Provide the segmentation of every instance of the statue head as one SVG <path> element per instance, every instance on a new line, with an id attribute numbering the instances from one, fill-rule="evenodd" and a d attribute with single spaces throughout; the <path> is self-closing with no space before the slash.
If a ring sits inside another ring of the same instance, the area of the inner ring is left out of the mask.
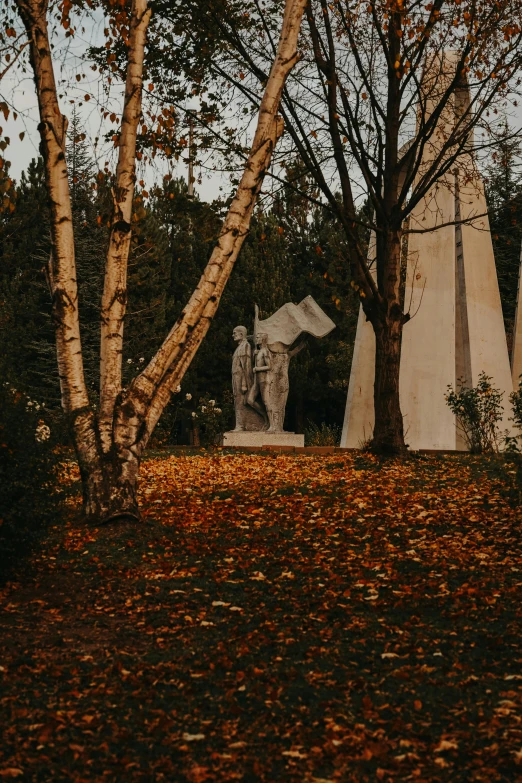
<path id="1" fill-rule="evenodd" d="M 234 341 L 239 342 L 247 338 L 247 331 L 246 327 L 242 326 L 238 326 L 233 329 L 232 337 L 233 336 Z"/>
<path id="2" fill-rule="evenodd" d="M 257 333 L 255 337 L 255 342 L 257 346 L 259 346 L 266 347 L 268 338 L 268 335 L 265 333 Z"/>

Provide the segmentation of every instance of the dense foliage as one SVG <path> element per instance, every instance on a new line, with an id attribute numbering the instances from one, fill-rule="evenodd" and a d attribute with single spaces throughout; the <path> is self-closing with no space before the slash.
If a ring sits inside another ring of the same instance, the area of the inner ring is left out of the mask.
<path id="1" fill-rule="evenodd" d="M 230 387 L 231 356 L 235 346 L 230 335 L 234 326 L 241 324 L 252 330 L 255 302 L 264 318 L 288 301 L 299 301 L 310 293 L 338 326 L 331 335 L 320 341 L 311 340 L 291 365 L 291 382 L 286 427 L 303 432 L 308 423 L 339 425 L 342 420 L 358 305 L 349 284 L 342 237 L 334 221 L 307 200 L 286 188 L 268 210 L 260 206 L 212 327 L 185 379 L 182 392 L 191 394 L 196 404 L 206 396 L 225 404 Z M 150 358 L 187 301 L 212 250 L 226 204 L 219 202 L 209 204 L 188 196 L 186 182 L 167 177 L 149 194 L 142 189 L 135 200 L 133 245 L 129 270 L 129 303 L 125 329 L 124 380 L 129 381 L 144 362 Z M 12 210 L 3 211 L 0 227 L 2 309 L 0 319 L 0 343 L 5 357 L 4 376 L 53 407 L 60 403 L 49 293 L 44 274 L 49 251 L 48 213 L 41 162 L 33 161 L 18 184 L 10 181 Z M 96 393 L 99 346 L 99 306 L 102 288 L 102 263 L 107 236 L 108 191 L 111 183 L 106 172 L 95 172 L 77 123 L 73 117 L 69 154 L 76 243 L 83 348 L 89 388 Z M 198 442 L 197 421 L 174 397 L 156 435 L 163 442 Z M 231 424 L 230 405 L 224 407 L 223 430 Z"/>
<path id="2" fill-rule="evenodd" d="M 58 457 L 56 450 L 56 433 L 54 423 L 49 413 L 42 404 L 22 393 L 5 381 L 0 386 L 0 583 L 5 578 L 19 557 L 26 554 L 40 537 L 57 510 L 59 499 L 55 488 Z"/>
<path id="3" fill-rule="evenodd" d="M 506 122 L 498 148 L 492 154 L 490 163 L 487 169 L 487 195 L 490 212 L 490 223 L 508 343 L 511 348 L 515 315 L 520 262 L 522 258 L 522 191 L 521 146 L 520 141 Z"/>
<path id="4" fill-rule="evenodd" d="M 498 451 L 503 441 L 500 425 L 503 414 L 503 394 L 492 385 L 492 378 L 481 372 L 475 387 L 462 386 L 456 390 L 449 386 L 446 398 L 447 404 L 456 417 L 459 429 L 469 450 L 473 453 L 478 453 Z"/>

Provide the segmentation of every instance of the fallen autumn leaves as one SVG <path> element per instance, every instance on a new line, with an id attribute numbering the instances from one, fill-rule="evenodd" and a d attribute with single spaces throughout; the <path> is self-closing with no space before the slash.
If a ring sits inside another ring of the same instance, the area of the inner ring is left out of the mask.
<path id="1" fill-rule="evenodd" d="M 67 526 L 56 527 L 32 567 L 32 580 L 9 585 L 1 596 L 0 723 L 4 737 L 0 751 L 0 778 L 33 781 L 317 781 L 508 781 L 522 776 L 520 589 L 522 583 L 519 514 L 503 500 L 504 481 L 485 476 L 480 458 L 431 458 L 381 463 L 366 456 L 235 456 L 219 455 L 149 459 L 143 467 L 142 502 L 148 524 L 88 530 L 72 518 Z"/>

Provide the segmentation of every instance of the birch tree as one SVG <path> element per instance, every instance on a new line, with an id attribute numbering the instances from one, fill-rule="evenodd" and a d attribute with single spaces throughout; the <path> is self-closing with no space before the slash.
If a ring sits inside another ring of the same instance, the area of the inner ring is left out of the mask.
<path id="1" fill-rule="evenodd" d="M 255 134 L 239 185 L 225 218 L 218 242 L 193 294 L 154 357 L 125 390 L 122 386 L 121 360 L 127 297 L 127 268 L 131 236 L 131 215 L 136 176 L 136 138 L 142 111 L 143 74 L 151 9 L 148 0 L 134 0 L 123 8 L 127 16 L 120 42 L 126 49 L 126 79 L 113 200 L 110 236 L 107 253 L 101 314 L 100 411 L 93 410 L 85 381 L 79 320 L 74 235 L 66 151 L 67 120 L 60 110 L 49 30 L 50 0 L 13 0 L 26 32 L 40 115 L 39 129 L 51 212 L 52 252 L 48 267 L 56 335 L 56 344 L 63 410 L 68 416 L 81 473 L 85 514 L 92 521 L 108 521 L 119 517 L 140 518 L 136 495 L 140 461 L 155 426 L 198 349 L 219 306 L 220 298 L 249 229 L 252 213 L 276 144 L 283 133 L 283 121 L 278 112 L 285 81 L 298 59 L 297 42 L 306 0 L 286 0 L 275 54 L 260 103 Z"/>

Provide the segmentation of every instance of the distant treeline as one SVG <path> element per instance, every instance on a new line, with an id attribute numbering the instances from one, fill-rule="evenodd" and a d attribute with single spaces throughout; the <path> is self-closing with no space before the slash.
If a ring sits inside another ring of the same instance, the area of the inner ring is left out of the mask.
<path id="1" fill-rule="evenodd" d="M 286 429 L 302 431 L 309 425 L 342 423 L 358 307 L 356 296 L 351 288 L 341 232 L 327 213 L 291 189 L 284 189 L 266 211 L 259 205 L 250 233 L 226 289 L 214 323 L 183 382 L 181 395 L 176 395 L 157 434 L 163 442 L 188 443 L 194 436 L 194 420 L 191 415 L 201 398 L 216 399 L 229 419 L 222 426 L 230 426 L 231 357 L 234 349 L 231 330 L 238 324 L 253 327 L 254 303 L 258 304 L 264 318 L 288 301 L 298 302 L 310 293 L 338 326 L 329 336 L 321 340 L 308 340 L 308 347 L 292 361 Z M 184 180 L 167 178 L 149 194 L 140 189 L 135 200 L 132 252 L 129 267 L 129 301 L 125 327 L 124 379 L 129 382 L 139 367 L 149 360 L 187 301 L 209 257 L 220 228 L 225 202 L 208 203 L 189 197 Z M 32 160 L 18 182 L 11 181 L 8 170 L 0 171 L 0 185 L 4 200 L 0 220 L 0 370 L 2 377 L 48 407 L 60 408 L 60 391 L 56 362 L 50 296 L 45 272 L 50 250 L 48 203 L 41 160 Z M 110 180 L 107 174 L 94 170 L 86 145 L 73 122 L 68 153 L 74 218 L 84 361 L 89 386 L 95 399 L 99 358 L 99 307 L 103 285 L 103 269 L 110 202 Z M 300 189 L 307 187 L 303 176 Z"/>
<path id="2" fill-rule="evenodd" d="M 223 409 L 223 429 L 231 424 L 230 379 L 233 327 L 240 324 L 252 329 L 255 302 L 264 318 L 288 301 L 298 302 L 310 293 L 338 326 L 329 336 L 321 340 L 309 339 L 307 348 L 292 361 L 286 428 L 300 432 L 309 427 L 342 424 L 359 303 L 351 287 L 342 231 L 328 213 L 305 197 L 314 193 L 297 167 L 288 170 L 300 189 L 284 187 L 268 208 L 258 207 L 250 232 L 225 292 L 214 323 L 159 428 L 157 438 L 164 443 L 187 443 L 194 439 L 195 420 L 191 415 L 200 400 L 213 398 Z M 124 379 L 129 382 L 138 368 L 151 357 L 190 296 L 215 243 L 225 206 L 224 202 L 205 203 L 197 197 L 190 198 L 184 180 L 167 178 L 149 194 L 139 189 L 135 202 L 128 308 L 125 329 Z M 50 251 L 48 204 L 41 160 L 33 160 L 17 183 L 10 179 L 8 170 L 0 170 L 1 211 L 0 216 L 0 371 L 2 378 L 51 408 L 59 409 L 60 393 L 56 363 L 50 298 L 45 271 Z M 110 179 L 108 173 L 95 171 L 86 143 L 73 120 L 68 155 L 73 203 L 84 360 L 89 386 L 95 397 L 99 359 L 99 313 L 110 201 Z M 507 332 L 510 339 L 514 319 L 521 240 L 522 188 L 516 164 L 518 148 L 507 141 L 504 150 L 489 166 L 487 179 L 488 199 L 492 208 L 491 225 Z"/>

